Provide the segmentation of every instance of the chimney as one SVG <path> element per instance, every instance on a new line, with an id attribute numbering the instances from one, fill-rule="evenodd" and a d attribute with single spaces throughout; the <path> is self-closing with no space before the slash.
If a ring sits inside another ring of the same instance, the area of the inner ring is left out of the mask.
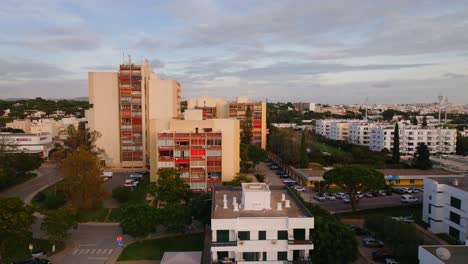
<path id="1" fill-rule="evenodd" d="M 281 201 L 285 201 L 285 194 L 283 192 Z"/>
<path id="2" fill-rule="evenodd" d="M 234 207 L 233 211 L 239 211 L 239 207 L 237 203 L 234 203 Z"/>
<path id="3" fill-rule="evenodd" d="M 285 200 L 285 208 L 290 208 L 290 200 Z"/>
<path id="4" fill-rule="evenodd" d="M 280 211 L 282 210 L 282 203 L 277 203 L 277 210 Z"/>
<path id="5" fill-rule="evenodd" d="M 454 186 L 458 186 L 459 184 L 457 177 L 456 179 L 455 177 L 452 181 L 452 185 Z"/>
<path id="6" fill-rule="evenodd" d="M 223 200 L 223 209 L 227 209 L 228 208 L 227 205 L 227 200 Z"/>

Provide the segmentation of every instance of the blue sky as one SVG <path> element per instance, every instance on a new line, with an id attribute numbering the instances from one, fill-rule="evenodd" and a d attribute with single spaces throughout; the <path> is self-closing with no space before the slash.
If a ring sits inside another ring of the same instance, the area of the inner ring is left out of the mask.
<path id="1" fill-rule="evenodd" d="M 3 0 L 0 9 L 0 22 L 2 26 L 0 33 L 0 98 L 23 97 L 71 98 L 87 95 L 87 71 L 115 71 L 122 60 L 122 53 L 131 54 L 133 61 L 149 60 L 157 73 L 164 78 L 181 80 L 183 98 L 206 94 L 231 100 L 238 95 L 246 95 L 253 99 L 267 99 L 271 101 L 307 101 L 327 103 L 364 103 L 366 96 L 371 103 L 390 103 L 433 102 L 439 92 L 455 103 L 468 103 L 468 1 L 346 0 L 312 1 L 223 1 L 201 0 L 191 1 L 91 0 L 69 1 L 47 0 L 17 1 Z"/>

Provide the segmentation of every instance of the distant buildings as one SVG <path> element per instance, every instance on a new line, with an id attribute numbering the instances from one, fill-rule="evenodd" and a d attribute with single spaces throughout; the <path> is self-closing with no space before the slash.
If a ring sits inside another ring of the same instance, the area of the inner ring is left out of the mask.
<path id="1" fill-rule="evenodd" d="M 51 138 L 65 139 L 67 136 L 67 128 L 71 125 L 77 128 L 79 123 L 86 120 L 74 117 L 63 117 L 62 119 L 58 120 L 47 118 L 40 119 L 36 120 L 24 119 L 18 119 L 6 124 L 6 127 L 9 128 L 20 129 L 29 134 L 48 133 L 53 137 Z"/>
<path id="2" fill-rule="evenodd" d="M 290 191 L 281 187 L 271 187 L 264 183 L 242 183 L 242 187 L 216 187 L 213 196 L 211 221 L 212 238 L 211 247 L 212 262 L 233 263 L 250 263 L 256 261 L 261 261 L 267 263 L 281 263 L 307 260 L 314 248 L 311 233 L 314 228 L 314 218 L 294 196 Z"/>
<path id="3" fill-rule="evenodd" d="M 468 241 L 468 177 L 464 176 L 457 177 L 450 177 L 426 178 L 424 181 L 423 219 L 428 225 L 428 229 L 434 233 L 446 233 L 458 240 L 463 242 Z"/>
<path id="4" fill-rule="evenodd" d="M 50 149 L 51 151 L 53 147 L 52 142 L 52 135 L 49 133 L 40 133 L 36 134 L 24 133 L 0 133 L 0 143 L 5 146 L 6 151 L 17 153 L 19 152 L 36 154 L 42 158 L 47 158 L 49 155 Z"/>

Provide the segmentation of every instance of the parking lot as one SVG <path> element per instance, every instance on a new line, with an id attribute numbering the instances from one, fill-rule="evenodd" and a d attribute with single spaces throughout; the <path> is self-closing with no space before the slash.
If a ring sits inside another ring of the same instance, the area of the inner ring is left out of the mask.
<path id="1" fill-rule="evenodd" d="M 111 196 L 112 192 L 112 190 L 118 187 L 124 186 L 124 181 L 128 178 L 130 174 L 135 173 L 133 172 L 113 172 L 113 174 L 111 178 L 110 178 L 103 184 L 104 188 L 109 195 L 109 198 L 104 201 L 104 207 L 109 208 L 115 208 L 119 207 L 119 206 L 118 202 L 114 200 Z"/>
<path id="2" fill-rule="evenodd" d="M 400 199 L 401 195 L 396 193 L 391 194 L 393 195 L 383 196 L 376 196 L 368 198 L 364 197 L 359 200 L 357 207 L 359 209 L 368 209 L 384 207 L 388 207 L 402 205 Z M 350 204 L 345 204 L 343 200 L 337 199 L 334 201 L 329 200 L 321 201 L 314 199 L 314 195 L 313 190 L 309 189 L 305 192 L 300 192 L 304 200 L 318 205 L 332 213 L 343 212 L 351 210 Z M 276 174 L 277 170 L 271 170 L 268 163 L 260 163 L 257 168 L 256 172 L 265 175 L 265 182 L 269 183 L 273 186 L 284 186 L 282 179 Z M 422 192 L 410 194 L 418 199 L 417 203 L 421 203 L 423 197 Z"/>

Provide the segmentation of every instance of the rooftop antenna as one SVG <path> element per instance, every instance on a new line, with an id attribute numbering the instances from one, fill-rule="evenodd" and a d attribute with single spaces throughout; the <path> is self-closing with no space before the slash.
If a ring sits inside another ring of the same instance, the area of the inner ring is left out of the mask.
<path id="1" fill-rule="evenodd" d="M 443 109 L 441 109 L 443 98 L 442 94 L 440 93 L 439 93 L 437 98 L 438 98 L 439 109 L 438 116 L 438 122 L 439 126 L 441 122 L 441 110 Z"/>
<path id="2" fill-rule="evenodd" d="M 128 64 L 131 65 L 131 56 L 132 55 L 128 54 Z"/>
<path id="3" fill-rule="evenodd" d="M 122 54 L 122 64 L 125 64 L 125 55 L 123 51 Z"/>
<path id="4" fill-rule="evenodd" d="M 445 100 L 445 104 L 444 102 L 445 106 L 445 119 L 444 123 L 446 124 L 447 123 L 447 119 L 448 105 L 448 98 L 446 95 Z"/>
<path id="5" fill-rule="evenodd" d="M 366 97 L 365 102 L 365 119 L 367 122 L 368 118 L 368 106 L 367 106 L 369 99 L 368 101 L 368 97 Z"/>

